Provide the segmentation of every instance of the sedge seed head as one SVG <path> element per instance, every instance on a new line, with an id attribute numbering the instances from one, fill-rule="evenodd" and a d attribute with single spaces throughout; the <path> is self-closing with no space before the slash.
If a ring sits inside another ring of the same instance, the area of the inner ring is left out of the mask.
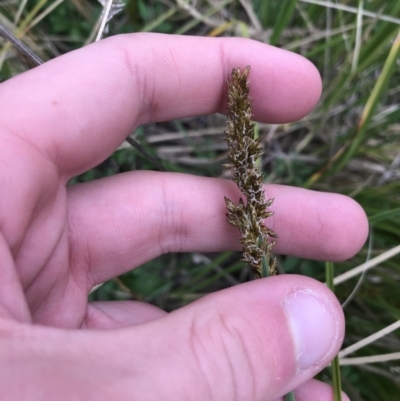
<path id="1" fill-rule="evenodd" d="M 274 199 L 266 200 L 263 188 L 263 176 L 257 165 L 257 161 L 261 156 L 263 152 L 260 138 L 255 138 L 254 124 L 251 120 L 252 112 L 249 97 L 249 87 L 248 78 L 251 67 L 246 67 L 243 71 L 239 68 L 232 70 L 231 82 L 228 83 L 228 93 L 227 118 L 228 126 L 225 139 L 228 145 L 228 156 L 230 163 L 226 166 L 230 168 L 232 173 L 232 178 L 246 199 L 245 203 L 241 197 L 237 206 L 230 199 L 224 198 L 228 210 L 227 221 L 240 230 L 241 236 L 240 242 L 243 246 L 243 260 L 250 264 L 256 277 L 260 278 L 262 274 L 262 258 L 266 257 L 269 264 L 270 275 L 275 273 L 275 260 L 270 257 L 270 252 L 275 242 L 269 241 L 269 237 L 277 238 L 276 234 L 270 229 L 264 225 L 264 219 L 274 214 L 268 210 Z"/>

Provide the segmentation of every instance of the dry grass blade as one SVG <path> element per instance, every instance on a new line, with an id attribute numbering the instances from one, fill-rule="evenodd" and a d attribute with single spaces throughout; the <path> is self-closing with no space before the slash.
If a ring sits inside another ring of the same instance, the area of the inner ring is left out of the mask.
<path id="1" fill-rule="evenodd" d="M 26 6 L 27 2 L 27 0 L 22 0 L 19 6 L 16 14 L 14 18 L 14 23 L 15 27 L 17 25 L 24 10 Z"/>
<path id="2" fill-rule="evenodd" d="M 355 365 L 361 365 L 373 363 L 379 363 L 386 362 L 394 360 L 400 360 L 400 352 L 393 352 L 395 353 L 391 353 L 371 356 L 364 357 L 346 358 L 340 360 L 341 365 L 348 365 L 346 366 Z"/>
<path id="3" fill-rule="evenodd" d="M 110 8 L 107 15 L 106 21 L 107 23 L 117 14 L 122 11 L 125 5 L 124 1 L 122 0 L 114 0 L 110 1 L 104 0 L 98 0 L 102 5 L 105 9 L 108 5 L 110 2 Z M 103 10 L 104 13 L 104 8 Z"/>
<path id="4" fill-rule="evenodd" d="M 395 247 L 366 262 L 355 268 L 341 275 L 337 276 L 334 280 L 334 286 L 344 282 L 357 275 L 372 268 L 389 259 L 400 253 L 400 245 Z"/>
<path id="5" fill-rule="evenodd" d="M 257 31 L 262 31 L 262 25 L 253 9 L 252 5 L 249 1 L 245 0 L 239 0 L 242 6 L 246 12 L 250 20 L 254 27 Z"/>
<path id="6" fill-rule="evenodd" d="M 21 41 L 18 39 L 10 32 L 1 25 L 0 26 L 0 36 L 7 40 L 12 44 L 14 48 L 30 61 L 33 65 L 37 66 L 43 63 L 43 60 L 38 56 L 27 46 Z"/>
<path id="7" fill-rule="evenodd" d="M 103 7 L 103 11 L 101 17 L 101 22 L 99 30 L 96 38 L 96 42 L 102 38 L 103 34 L 106 30 L 107 25 L 110 20 L 117 14 L 122 11 L 125 5 L 124 1 L 120 0 L 98 0 Z"/>
<path id="8" fill-rule="evenodd" d="M 343 350 L 339 353 L 339 358 L 343 358 L 343 357 L 352 353 L 362 348 L 367 345 L 372 343 L 392 332 L 399 328 L 400 328 L 400 320 L 396 322 L 379 331 L 348 347 Z"/>

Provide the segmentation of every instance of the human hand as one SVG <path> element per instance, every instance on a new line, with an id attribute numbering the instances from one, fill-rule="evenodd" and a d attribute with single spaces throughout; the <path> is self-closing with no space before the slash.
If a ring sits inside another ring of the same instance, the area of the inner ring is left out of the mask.
<path id="1" fill-rule="evenodd" d="M 321 85 L 318 73 L 310 63 L 300 56 L 256 42 L 242 39 L 216 39 L 140 34 L 114 37 L 60 57 L 0 85 L 0 128 L 2 143 L 0 150 L 0 399 L 5 400 L 210 400 L 274 400 L 299 385 L 297 400 L 332 400 L 332 390 L 326 385 L 310 379 L 331 360 L 341 345 L 344 327 L 341 308 L 326 286 L 305 277 L 290 275 L 254 281 L 207 296 L 169 315 L 154 307 L 136 302 L 86 302 L 90 288 L 166 252 L 213 252 L 239 249 L 237 230 L 225 221 L 224 195 L 236 200 L 239 195 L 233 182 L 170 173 L 132 172 L 66 188 L 68 180 L 102 162 L 138 124 L 225 111 L 226 81 L 233 67 L 251 65 L 251 93 L 255 120 L 273 123 L 291 122 L 307 114 L 319 99 Z M 269 184 L 268 197 L 276 197 L 275 215 L 267 221 L 280 237 L 275 252 L 320 260 L 344 260 L 358 251 L 367 237 L 367 219 L 358 204 L 343 196 Z"/>

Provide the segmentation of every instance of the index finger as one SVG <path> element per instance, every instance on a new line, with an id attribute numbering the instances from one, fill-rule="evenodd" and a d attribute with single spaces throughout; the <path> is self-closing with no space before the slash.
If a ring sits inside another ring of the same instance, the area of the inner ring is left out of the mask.
<path id="1" fill-rule="evenodd" d="M 111 38 L 62 56 L 2 84 L 0 88 L 1 125 L 12 133 L 17 132 L 53 159 L 61 174 L 72 177 L 96 165 L 107 157 L 138 124 L 225 111 L 226 87 L 232 68 L 251 65 L 250 83 L 254 117 L 258 121 L 274 123 L 288 122 L 301 118 L 314 107 L 320 96 L 321 84 L 319 73 L 313 65 L 301 56 L 251 40 L 236 38 L 208 38 L 152 34 L 131 34 Z"/>

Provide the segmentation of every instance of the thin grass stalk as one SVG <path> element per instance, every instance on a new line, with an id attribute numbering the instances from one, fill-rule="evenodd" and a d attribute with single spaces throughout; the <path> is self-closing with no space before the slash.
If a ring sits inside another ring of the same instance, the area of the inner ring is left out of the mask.
<path id="1" fill-rule="evenodd" d="M 342 304 L 342 309 L 344 310 L 355 297 L 362 285 L 366 276 L 367 272 L 365 269 L 360 276 L 355 286 L 350 294 L 347 298 Z M 366 261 L 367 263 L 370 259 L 371 254 L 373 245 L 373 231 L 371 227 L 370 226 L 369 231 L 368 251 L 367 254 Z"/>
<path id="2" fill-rule="evenodd" d="M 326 19 L 325 42 L 324 61 L 323 74 L 323 86 L 325 87 L 326 80 L 329 79 L 329 72 L 331 61 L 330 63 L 331 55 L 331 48 L 330 44 L 332 36 L 332 12 L 330 8 L 326 8 Z"/>
<path id="3" fill-rule="evenodd" d="M 132 137 L 128 136 L 125 140 L 148 160 L 155 165 L 156 168 L 160 171 L 167 171 L 167 170 L 157 158 L 152 155 L 138 142 L 134 139 Z"/>
<path id="4" fill-rule="evenodd" d="M 360 51 L 361 50 L 362 32 L 362 27 L 363 23 L 362 20 L 363 16 L 362 12 L 364 8 L 364 0 L 359 0 L 359 3 L 357 16 L 356 33 L 356 37 L 354 51 L 352 64 L 351 73 L 355 73 L 357 69 Z"/>
<path id="5" fill-rule="evenodd" d="M 339 356 L 337 354 L 331 363 L 332 369 L 332 376 L 334 395 L 334 401 L 342 401 L 341 377 L 340 372 Z M 334 292 L 334 267 L 332 262 L 326 262 L 325 267 L 326 281 L 329 288 Z"/>

